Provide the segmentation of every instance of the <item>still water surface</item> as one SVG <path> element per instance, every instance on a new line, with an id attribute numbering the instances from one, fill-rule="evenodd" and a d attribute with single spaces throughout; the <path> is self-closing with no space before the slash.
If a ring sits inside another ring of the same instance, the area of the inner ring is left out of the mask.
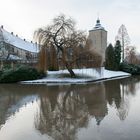
<path id="1" fill-rule="evenodd" d="M 129 78 L 103 82 L 97 83 L 93 83 L 82 85 L 31 85 L 9 84 L 8 85 L 2 84 L 0 86 L 0 140 L 140 140 L 140 77 L 131 77 Z"/>

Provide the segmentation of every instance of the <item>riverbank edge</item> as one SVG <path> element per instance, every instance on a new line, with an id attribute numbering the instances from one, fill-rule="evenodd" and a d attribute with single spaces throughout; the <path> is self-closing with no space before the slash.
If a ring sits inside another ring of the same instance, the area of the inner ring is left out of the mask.
<path id="1" fill-rule="evenodd" d="M 98 77 L 84 78 L 51 78 L 45 77 L 42 79 L 34 80 L 26 81 L 22 81 L 19 83 L 24 84 L 60 84 L 58 83 L 63 84 L 80 84 L 84 83 L 82 84 L 89 83 L 101 82 L 103 81 L 112 80 L 126 78 L 131 76 L 131 74 L 125 72 L 119 71 L 111 71 L 105 70 L 104 73 L 105 73 L 104 76 L 100 77 L 96 76 Z"/>
<path id="2" fill-rule="evenodd" d="M 121 79 L 131 77 L 131 75 L 127 76 L 119 76 L 108 78 L 104 78 L 92 80 L 89 80 L 80 82 L 76 82 L 62 81 L 61 82 L 57 81 L 47 81 L 43 82 L 45 81 L 39 82 L 31 81 L 33 82 L 27 81 L 22 81 L 18 83 L 23 84 L 80 84 L 93 83 L 102 82 L 112 80 Z"/>

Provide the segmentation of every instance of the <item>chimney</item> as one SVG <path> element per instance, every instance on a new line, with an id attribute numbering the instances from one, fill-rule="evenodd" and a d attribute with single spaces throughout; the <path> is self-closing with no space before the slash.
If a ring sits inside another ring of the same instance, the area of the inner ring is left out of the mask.
<path id="1" fill-rule="evenodd" d="M 33 43 L 32 40 L 31 43 Z"/>
<path id="2" fill-rule="evenodd" d="M 13 32 L 10 33 L 13 35 Z"/>
<path id="3" fill-rule="evenodd" d="M 26 39 L 23 40 L 26 41 Z"/>
<path id="4" fill-rule="evenodd" d="M 18 37 L 17 33 L 16 36 L 17 37 Z"/>
<path id="5" fill-rule="evenodd" d="M 2 30 L 3 29 L 3 25 L 1 25 Z"/>

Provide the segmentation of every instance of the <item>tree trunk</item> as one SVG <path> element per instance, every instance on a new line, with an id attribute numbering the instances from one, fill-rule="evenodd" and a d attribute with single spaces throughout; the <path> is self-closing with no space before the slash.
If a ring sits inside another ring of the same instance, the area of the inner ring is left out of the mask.
<path id="1" fill-rule="evenodd" d="M 67 62 L 65 62 L 66 67 L 69 72 L 71 76 L 71 77 L 75 78 L 76 76 L 74 72 L 70 66 L 69 66 Z"/>
<path id="2" fill-rule="evenodd" d="M 77 76 L 75 74 L 71 67 L 66 60 L 66 53 L 64 48 L 62 51 L 62 60 L 64 64 L 69 72 L 72 78 L 73 76 L 73 78 Z"/>

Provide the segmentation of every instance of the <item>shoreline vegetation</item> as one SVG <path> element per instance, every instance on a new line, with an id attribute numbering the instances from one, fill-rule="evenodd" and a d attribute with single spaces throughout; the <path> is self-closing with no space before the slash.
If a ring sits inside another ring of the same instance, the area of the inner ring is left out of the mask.
<path id="1" fill-rule="evenodd" d="M 22 84 L 35 84 L 54 83 L 75 83 L 73 84 L 83 83 L 96 82 L 100 81 L 111 80 L 120 78 L 124 78 L 133 75 L 139 75 L 140 73 L 140 66 L 138 65 L 123 63 L 121 63 L 120 66 L 120 71 L 114 71 L 108 70 L 103 67 L 101 68 L 93 68 L 77 69 L 73 69 L 76 75 L 76 77 L 75 78 L 71 78 L 67 70 L 51 71 L 47 71 L 47 74 L 46 74 L 42 72 L 38 72 L 35 68 L 31 68 L 26 66 L 20 66 L 13 69 L 5 68 L 4 70 L 0 71 L 0 83 L 18 83 L 18 82 Z"/>
<path id="2" fill-rule="evenodd" d="M 16 83 L 20 81 L 29 80 L 33 80 L 41 78 L 45 76 L 46 75 L 42 72 L 38 72 L 35 68 L 31 68 L 26 66 L 20 66 L 13 69 L 14 68 L 5 68 L 2 70 L 0 70 L 0 83 Z"/>

